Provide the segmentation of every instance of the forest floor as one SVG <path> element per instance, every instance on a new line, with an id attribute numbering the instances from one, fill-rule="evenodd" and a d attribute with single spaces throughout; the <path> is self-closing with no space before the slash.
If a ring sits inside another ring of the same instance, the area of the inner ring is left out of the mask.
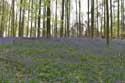
<path id="1" fill-rule="evenodd" d="M 0 38 L 0 83 L 125 83 L 125 40 L 112 40 L 109 47 L 105 44 L 105 40 L 101 39 L 93 39 L 93 40 L 85 38 L 64 38 L 44 39 L 39 39 L 31 38 L 33 39 L 23 38 Z"/>

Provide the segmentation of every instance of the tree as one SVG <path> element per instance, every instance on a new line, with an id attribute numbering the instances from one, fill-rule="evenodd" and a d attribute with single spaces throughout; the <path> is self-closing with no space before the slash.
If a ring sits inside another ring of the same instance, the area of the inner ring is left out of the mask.
<path id="1" fill-rule="evenodd" d="M 108 1 L 110 0 L 106 0 L 106 11 L 107 15 L 106 13 L 107 19 L 107 25 L 106 28 L 107 26 L 107 30 L 106 41 L 107 45 L 109 45 L 109 6 Z"/>
<path id="2" fill-rule="evenodd" d="M 1 16 L 2 14 L 1 18 L 1 22 L 0 26 L 1 24 L 0 29 L 0 37 L 3 37 L 3 33 L 4 25 L 4 14 L 5 10 L 4 12 L 5 5 L 5 1 L 3 0 L 2 1 L 2 7 L 1 11 L 2 9 Z"/>
<path id="3" fill-rule="evenodd" d="M 97 4 L 96 8 L 97 6 L 96 11 L 97 14 L 96 17 L 97 22 L 96 23 L 97 33 L 95 34 L 98 34 L 99 24 L 99 17 L 98 4 L 98 0 L 96 0 L 96 6 Z"/>
<path id="4" fill-rule="evenodd" d="M 106 1 L 104 0 L 104 38 L 108 37 L 107 36 L 106 29 L 106 10 L 107 12 L 106 7 Z"/>
<path id="5" fill-rule="evenodd" d="M 30 29 L 29 25 L 30 17 L 30 0 L 28 0 L 28 13 L 27 20 L 28 18 L 27 22 L 27 26 L 26 37 L 30 36 L 29 35 Z"/>
<path id="6" fill-rule="evenodd" d="M 118 0 L 117 4 L 118 2 L 117 11 L 117 22 L 118 20 L 117 29 L 117 38 L 119 38 L 120 34 L 120 18 L 119 20 L 120 16 L 120 12 L 119 14 L 120 10 L 119 11 L 120 7 L 119 9 L 120 5 L 120 4 L 119 0 Z"/>
<path id="7" fill-rule="evenodd" d="M 33 27 L 33 0 L 32 0 L 30 4 L 31 6 L 30 5 L 31 10 L 30 8 L 30 14 L 31 16 L 29 17 L 31 18 L 30 22 L 31 20 L 30 25 L 30 37 L 32 37 Z"/>
<path id="8" fill-rule="evenodd" d="M 10 0 L 12 1 L 6 0 L 0 0 L 0 37 L 17 37 L 15 36 L 22 37 L 70 37 L 71 35 L 77 37 L 82 37 L 84 27 L 81 25 L 85 24 L 87 34 L 83 36 L 94 38 L 94 37 L 98 37 L 107 38 L 108 34 L 107 29 L 107 23 L 109 23 L 109 39 L 112 38 L 120 38 L 121 35 L 125 33 L 124 24 L 125 26 L 124 19 L 125 17 L 124 12 L 125 14 L 124 7 L 124 0 L 108 0 L 108 9 L 109 19 L 107 19 L 107 1 L 105 0 L 88 0 L 87 7 L 87 15 L 83 17 L 83 6 L 81 6 L 82 2 L 81 0 L 73 0 L 76 2 L 70 1 L 72 0 L 60 0 L 62 1 L 56 0 L 38 0 L 38 2 L 37 2 L 33 0 Z M 86 18 L 87 16 L 87 20 L 84 21 L 83 19 Z M 74 14 L 75 18 L 71 18 Z M 60 24 L 58 20 L 62 21 L 60 22 Z M 99 36 L 94 36 L 96 35 L 101 35 Z M 74 6 L 74 2 L 75 3 L 75 8 Z M 70 9 L 74 8 L 76 9 Z M 51 10 L 55 9 L 54 10 L 54 11 Z"/>
<path id="9" fill-rule="evenodd" d="M 23 29 L 22 24 L 22 6 L 23 0 L 20 0 L 20 8 L 19 21 L 19 30 L 18 35 L 19 37 L 23 37 L 22 27 Z"/>
<path id="10" fill-rule="evenodd" d="M 15 29 L 14 31 L 15 27 L 15 3 L 14 5 L 15 1 L 16 0 L 12 0 L 11 4 L 12 2 L 12 10 L 11 23 L 11 29 L 12 37 L 16 36 L 15 35 Z"/>
<path id="11" fill-rule="evenodd" d="M 124 25 L 125 27 L 124 19 L 125 21 L 124 17 L 125 19 L 124 12 L 124 0 L 121 0 L 121 37 L 122 39 L 122 35 L 125 34 L 125 28 Z"/>
<path id="12" fill-rule="evenodd" d="M 47 37 L 48 39 L 51 35 L 51 13 L 50 6 L 51 0 L 47 0 L 47 4 L 48 2 L 47 7 Z"/>
<path id="13" fill-rule="evenodd" d="M 55 27 L 54 32 L 54 36 L 57 37 L 57 0 L 55 2 L 55 9 L 56 7 L 55 12 Z"/>
<path id="14" fill-rule="evenodd" d="M 88 27 L 88 33 L 87 31 L 89 38 L 90 36 L 90 19 L 89 21 L 90 17 L 89 13 L 90 11 L 89 12 L 90 6 L 90 0 L 88 0 L 88 24 L 87 29 Z"/>
<path id="15" fill-rule="evenodd" d="M 64 19 L 64 6 L 65 0 L 62 0 L 62 9 L 61 18 L 61 22 L 60 33 L 60 37 L 63 37 L 63 31 Z"/>
<path id="16" fill-rule="evenodd" d="M 91 38 L 95 37 L 94 36 L 94 0 L 92 0 L 91 3 Z"/>
<path id="17" fill-rule="evenodd" d="M 24 6 L 23 4 L 22 15 L 22 19 L 21 26 L 22 28 L 21 33 L 21 37 L 24 37 L 24 33 L 25 21 L 25 6 L 26 0 L 23 1 Z"/>
<path id="18" fill-rule="evenodd" d="M 46 4 L 45 6 L 46 1 L 44 0 L 43 3 L 44 4 L 43 11 L 43 25 L 42 36 L 45 37 L 46 35 Z"/>
<path id="19" fill-rule="evenodd" d="M 113 25 L 112 12 L 112 0 L 110 0 L 110 25 L 111 37 L 112 39 L 113 34 L 113 30 L 112 27 L 113 29 Z"/>
<path id="20" fill-rule="evenodd" d="M 68 34 L 70 34 L 69 30 L 70 24 L 70 0 L 67 0 L 65 4 L 65 10 L 66 14 L 65 19 L 65 37 L 69 37 L 70 35 Z"/>
<path id="21" fill-rule="evenodd" d="M 40 31 L 41 25 L 40 27 L 41 23 L 41 0 L 39 0 L 39 8 L 38 21 L 38 27 L 37 36 L 39 39 L 40 35 Z"/>
<path id="22" fill-rule="evenodd" d="M 81 0 L 79 0 L 79 37 L 83 36 L 82 35 L 81 22 Z"/>
<path id="23" fill-rule="evenodd" d="M 78 23 L 78 9 L 77 4 L 77 0 L 75 0 L 76 6 L 76 23 Z M 79 34 L 78 35 L 79 31 L 78 33 L 79 30 L 78 27 L 79 29 L 78 25 L 76 25 L 77 31 L 77 38 Z"/>

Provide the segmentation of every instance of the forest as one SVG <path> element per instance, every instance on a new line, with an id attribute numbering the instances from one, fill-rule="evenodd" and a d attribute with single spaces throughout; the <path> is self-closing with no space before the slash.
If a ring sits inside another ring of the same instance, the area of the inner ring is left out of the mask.
<path id="1" fill-rule="evenodd" d="M 125 83 L 125 51 L 124 53 L 125 45 L 125 0 L 0 0 L 0 83 Z"/>
<path id="2" fill-rule="evenodd" d="M 74 1 L 68 0 L 37 0 L 39 1 L 31 0 L 1 0 L 0 3 L 0 37 L 81 37 L 100 38 L 112 39 L 117 38 L 124 38 L 125 34 L 124 25 L 124 0 L 94 0 L 96 1 L 87 0 L 83 1 L 79 0 L 72 0 Z M 87 3 L 86 7 L 83 6 L 84 3 Z"/>

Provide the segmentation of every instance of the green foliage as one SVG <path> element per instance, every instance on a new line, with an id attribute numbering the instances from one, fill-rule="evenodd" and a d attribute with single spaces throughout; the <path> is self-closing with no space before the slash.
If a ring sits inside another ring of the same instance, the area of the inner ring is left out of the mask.
<path id="1" fill-rule="evenodd" d="M 118 56 L 118 54 L 114 54 L 114 56 L 99 56 L 92 54 L 87 48 L 85 54 L 81 54 L 78 49 L 71 47 L 70 44 L 66 43 L 58 44 L 58 43 L 42 42 L 35 41 L 33 42 L 15 42 L 13 46 L 13 44 L 4 45 L 0 45 L 0 49 L 5 49 L 1 51 L 4 54 L 6 54 L 6 57 L 11 57 L 8 59 L 15 61 L 21 62 L 23 65 L 18 64 L 18 66 L 14 66 L 11 62 L 7 63 L 5 61 L 1 61 L 0 59 L 0 82 L 3 83 L 13 83 L 11 82 L 20 83 L 50 83 L 48 82 L 54 83 L 56 82 L 75 83 L 78 81 L 80 83 L 89 83 L 93 82 L 106 83 L 114 83 L 118 80 L 119 80 L 123 81 L 125 78 L 125 69 L 124 71 L 125 64 L 122 62 L 120 61 L 124 61 L 125 56 Z M 104 52 L 111 53 L 111 49 L 105 47 Z M 30 61 L 26 61 L 30 59 L 32 60 Z"/>

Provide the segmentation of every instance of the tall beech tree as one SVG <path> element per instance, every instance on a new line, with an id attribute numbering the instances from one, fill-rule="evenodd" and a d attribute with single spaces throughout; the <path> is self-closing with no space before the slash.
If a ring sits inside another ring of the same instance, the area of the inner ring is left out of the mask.
<path id="1" fill-rule="evenodd" d="M 42 33 L 42 37 L 46 37 L 46 4 L 45 6 L 46 0 L 44 0 L 43 3 L 44 4 L 43 11 L 43 22 L 42 20 L 43 24 L 43 28 Z"/>
<path id="2" fill-rule="evenodd" d="M 86 35 L 90 37 L 90 0 L 88 0 L 88 12 L 87 10 L 88 18 L 88 23 L 87 27 L 88 31 L 87 34 L 89 35 Z"/>
<path id="3" fill-rule="evenodd" d="M 23 31 L 22 22 L 22 8 L 23 0 L 20 0 L 20 9 L 19 13 L 20 11 L 19 18 L 19 30 L 18 35 L 19 37 L 23 37 L 23 33 L 22 29 Z"/>
<path id="4" fill-rule="evenodd" d="M 117 38 L 119 38 L 120 34 L 120 1 L 118 0 L 117 3 L 118 7 L 117 5 L 117 24 L 118 22 L 117 27 Z"/>
<path id="5" fill-rule="evenodd" d="M 38 26 L 37 37 L 40 37 L 40 31 L 41 25 L 40 27 L 41 23 L 41 0 L 39 0 L 39 7 L 38 20 Z"/>
<path id="6" fill-rule="evenodd" d="M 60 37 L 64 37 L 63 36 L 64 27 L 63 29 L 64 26 L 64 10 L 65 0 L 62 0 L 62 9 L 61 18 L 61 22 L 60 33 Z"/>
<path id="7" fill-rule="evenodd" d="M 50 8 L 51 0 L 47 0 L 47 4 L 48 2 L 47 7 L 47 26 L 46 24 L 47 28 L 47 37 L 50 37 L 51 35 L 51 12 Z"/>
<path id="8" fill-rule="evenodd" d="M 94 8 L 95 10 L 94 6 L 95 8 L 94 3 L 95 5 L 94 0 L 91 0 L 91 38 L 95 37 L 94 36 L 94 27 L 95 29 L 94 24 L 94 16 L 95 14 L 94 13 Z"/>
<path id="9" fill-rule="evenodd" d="M 109 45 L 109 2 L 108 1 L 110 0 L 106 0 L 106 16 L 107 20 L 107 24 L 106 28 L 107 26 L 106 31 L 107 29 L 106 41 L 107 45 Z"/>
<path id="10" fill-rule="evenodd" d="M 11 6 L 12 10 L 11 23 L 11 29 L 12 37 L 16 36 L 15 35 L 15 0 L 12 0 L 11 4 L 13 4 Z"/>
<path id="11" fill-rule="evenodd" d="M 81 0 L 79 0 L 79 37 L 82 37 L 82 33 L 81 20 Z"/>

